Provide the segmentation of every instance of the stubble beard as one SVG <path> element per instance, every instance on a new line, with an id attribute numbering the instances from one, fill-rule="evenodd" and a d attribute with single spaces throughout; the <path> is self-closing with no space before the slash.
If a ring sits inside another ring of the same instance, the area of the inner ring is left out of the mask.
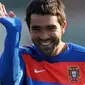
<path id="1" fill-rule="evenodd" d="M 40 52 L 46 56 L 51 57 L 54 52 L 55 52 L 60 41 L 59 39 L 55 39 L 57 40 L 53 40 L 52 45 L 52 46 L 43 47 L 38 44 L 35 42 L 34 43 L 34 44 L 38 49 Z"/>

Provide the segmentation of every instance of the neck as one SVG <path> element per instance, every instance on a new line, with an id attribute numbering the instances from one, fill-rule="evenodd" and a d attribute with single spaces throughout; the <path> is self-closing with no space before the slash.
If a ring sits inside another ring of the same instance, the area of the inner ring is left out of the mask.
<path id="1" fill-rule="evenodd" d="M 61 41 L 57 47 L 57 49 L 56 47 L 52 55 L 53 56 L 57 55 L 62 52 L 66 50 L 67 49 L 67 45 L 63 42 Z"/>

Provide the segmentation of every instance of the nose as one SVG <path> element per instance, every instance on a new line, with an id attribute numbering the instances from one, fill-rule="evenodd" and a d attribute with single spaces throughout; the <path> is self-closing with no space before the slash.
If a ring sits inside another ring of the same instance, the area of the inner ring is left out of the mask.
<path id="1" fill-rule="evenodd" d="M 40 39 L 45 40 L 47 40 L 49 37 L 49 33 L 46 31 L 42 31 L 40 34 Z"/>

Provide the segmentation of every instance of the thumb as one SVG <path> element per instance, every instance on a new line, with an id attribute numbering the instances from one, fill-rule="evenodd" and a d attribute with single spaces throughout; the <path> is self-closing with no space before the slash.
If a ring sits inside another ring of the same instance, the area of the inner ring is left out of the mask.
<path id="1" fill-rule="evenodd" d="M 12 11 L 9 12 L 9 17 L 13 18 L 16 17 L 15 13 Z"/>

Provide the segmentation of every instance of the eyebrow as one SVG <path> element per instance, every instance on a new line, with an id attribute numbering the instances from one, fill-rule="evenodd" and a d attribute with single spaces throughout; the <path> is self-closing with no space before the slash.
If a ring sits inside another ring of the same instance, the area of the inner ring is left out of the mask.
<path id="1" fill-rule="evenodd" d="M 38 25 L 35 25 L 31 27 L 32 29 L 35 28 L 42 28 Z"/>
<path id="2" fill-rule="evenodd" d="M 47 28 L 52 27 L 56 27 L 56 25 L 50 25 L 46 26 Z"/>
<path id="3" fill-rule="evenodd" d="M 39 25 L 35 25 L 30 28 L 34 29 L 37 28 L 38 29 L 42 27 Z M 49 27 L 56 28 L 56 25 L 47 25 L 46 28 L 51 28 Z"/>

